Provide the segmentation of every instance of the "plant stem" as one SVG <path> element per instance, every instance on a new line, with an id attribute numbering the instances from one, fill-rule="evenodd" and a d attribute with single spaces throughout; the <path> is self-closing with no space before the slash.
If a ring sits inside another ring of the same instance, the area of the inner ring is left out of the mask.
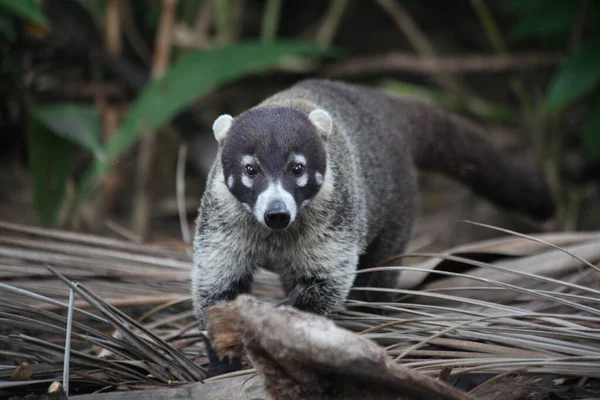
<path id="1" fill-rule="evenodd" d="M 272 42 L 275 38 L 277 33 L 279 22 L 280 11 L 282 2 L 281 0 L 267 0 L 264 11 L 262 23 L 261 38 L 262 42 Z"/>
<path id="2" fill-rule="evenodd" d="M 344 12 L 350 0 L 330 0 L 330 4 L 322 23 L 316 35 L 315 39 L 316 43 L 323 46 L 327 46 L 331 45 L 334 36 L 341 21 Z"/>
<path id="3" fill-rule="evenodd" d="M 489 42 L 497 53 L 504 53 L 507 51 L 507 47 L 503 39 L 502 35 L 498 26 L 484 0 L 471 0 L 472 6 L 479 18 L 482 26 L 484 29 Z"/>
<path id="4" fill-rule="evenodd" d="M 217 32 L 216 41 L 217 45 L 223 45 L 230 44 L 234 42 L 237 34 L 237 30 L 239 23 L 237 16 L 243 3 L 239 0 L 216 0 L 214 4 L 215 19 Z"/>
<path id="5" fill-rule="evenodd" d="M 217 44 L 224 45 L 230 43 L 232 40 L 233 35 L 230 28 L 229 17 L 230 11 L 231 9 L 229 0 L 221 0 L 215 2 L 214 10 L 215 14 L 216 36 L 215 40 Z"/>
<path id="6" fill-rule="evenodd" d="M 572 52 L 578 46 L 581 41 L 585 25 L 586 19 L 591 10 L 593 5 L 590 0 L 581 0 L 580 2 L 579 13 L 578 11 L 576 22 L 571 33 L 569 44 L 569 48 Z"/>
<path id="7" fill-rule="evenodd" d="M 156 135 L 147 132 L 140 142 L 140 151 L 138 157 L 136 183 L 135 185 L 133 209 L 133 231 L 145 240 L 148 237 L 151 208 L 150 181 L 154 148 L 155 146 Z M 152 79 L 158 79 L 164 74 L 168 67 L 171 54 L 177 4 L 177 0 L 163 0 L 163 9 L 161 15 L 161 19 L 156 39 L 156 45 L 152 68 Z"/>
<path id="8" fill-rule="evenodd" d="M 391 17 L 398 28 L 404 35 L 412 47 L 420 56 L 437 57 L 437 52 L 433 44 L 401 2 L 393 0 L 376 0 L 380 7 Z M 476 96 L 469 89 L 465 83 L 460 81 L 458 77 L 444 73 L 440 73 L 433 76 L 441 87 L 449 91 L 465 95 Z"/>
<path id="9" fill-rule="evenodd" d="M 568 192 L 568 200 L 567 209 L 565 214 L 564 229 L 566 231 L 573 231 L 577 230 L 580 211 L 584 196 L 583 195 L 583 189 L 580 187 L 575 187 Z"/>

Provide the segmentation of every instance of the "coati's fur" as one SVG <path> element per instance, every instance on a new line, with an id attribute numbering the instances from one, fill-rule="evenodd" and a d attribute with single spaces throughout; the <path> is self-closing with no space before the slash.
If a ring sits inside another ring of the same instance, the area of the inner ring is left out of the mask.
<path id="1" fill-rule="evenodd" d="M 260 266 L 278 272 L 290 303 L 301 309 L 327 315 L 343 306 L 353 284 L 360 286 L 395 287 L 397 272 L 354 275 L 355 270 L 379 266 L 387 259 L 402 252 L 410 235 L 415 207 L 416 184 L 415 167 L 441 172 L 458 180 L 502 207 L 526 213 L 545 220 L 554 214 L 554 205 L 546 182 L 536 172 L 519 168 L 503 158 L 481 131 L 466 120 L 425 103 L 406 98 L 396 98 L 375 90 L 333 81 L 306 80 L 269 98 L 235 118 L 225 115 L 216 120 L 213 127 L 219 144 L 219 152 L 209 176 L 199 210 L 194 246 L 195 266 L 192 277 L 193 302 L 200 324 L 204 326 L 203 309 L 219 301 L 228 300 L 251 290 L 253 272 Z M 389 301 L 389 293 L 371 292 L 368 300 Z"/>

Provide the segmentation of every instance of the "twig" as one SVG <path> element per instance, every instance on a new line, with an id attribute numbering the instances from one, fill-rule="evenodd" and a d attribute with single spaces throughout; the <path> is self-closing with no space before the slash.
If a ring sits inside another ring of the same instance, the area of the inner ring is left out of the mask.
<path id="1" fill-rule="evenodd" d="M 149 227 L 151 208 L 151 202 L 149 190 L 149 183 L 156 137 L 153 133 L 147 132 L 141 140 L 140 149 L 137 166 L 136 186 L 134 196 L 133 230 L 144 239 L 147 239 Z M 169 61 L 171 54 L 171 45 L 173 36 L 175 21 L 175 17 L 177 6 L 177 0 L 163 0 L 163 9 L 161 15 L 161 19 L 156 40 L 156 47 L 153 61 L 152 74 L 152 79 L 157 79 L 161 77 L 168 68 Z"/>
<path id="2" fill-rule="evenodd" d="M 485 387 L 493 383 L 498 381 L 503 378 L 510 375 L 514 375 L 527 372 L 528 368 L 526 367 L 521 367 L 516 369 L 504 372 L 486 381 L 472 389 L 467 394 L 471 395 Z"/>
<path id="3" fill-rule="evenodd" d="M 105 220 L 105 225 L 110 229 L 116 233 L 132 242 L 140 245 L 143 241 L 139 236 L 125 227 L 110 219 Z"/>
<path id="4" fill-rule="evenodd" d="M 183 142 L 179 148 L 177 165 L 176 176 L 176 188 L 177 204 L 183 241 L 189 244 L 191 241 L 189 227 L 187 221 L 187 216 L 185 204 L 185 167 L 187 152 L 187 145 Z"/>
<path id="5" fill-rule="evenodd" d="M 68 309 L 67 322 L 65 344 L 65 348 L 63 368 L 63 389 L 66 397 L 68 397 L 69 393 L 69 369 L 70 361 L 71 341 L 72 323 L 73 321 L 74 293 L 73 289 L 69 289 L 69 298 Z"/>
<path id="6" fill-rule="evenodd" d="M 106 5 L 106 11 L 105 28 L 106 32 L 105 43 L 106 50 L 110 55 L 117 56 L 122 52 L 121 2 L 118 0 L 110 0 Z M 90 222 L 92 226 L 100 226 L 112 197 L 112 188 L 111 182 L 118 181 L 119 170 L 113 166 L 111 167 L 108 176 L 101 182 L 101 195 L 91 202 L 91 211 Z M 120 112 L 119 107 L 108 103 L 107 98 L 96 97 L 96 102 L 102 113 L 103 133 L 103 138 L 105 143 L 109 141 L 111 137 L 118 128 L 120 119 Z"/>
<path id="7" fill-rule="evenodd" d="M 404 34 L 411 45 L 420 56 L 436 57 L 436 51 L 433 45 L 419 27 L 405 8 L 399 2 L 392 0 L 376 0 L 379 4 L 390 16 L 394 21 L 397 26 Z M 464 84 L 460 83 L 454 78 L 448 75 L 442 71 L 438 71 L 434 79 L 444 88 L 451 91 L 464 93 L 467 91 Z"/>
<path id="8" fill-rule="evenodd" d="M 267 0 L 264 11 L 263 16 L 261 31 L 261 40 L 264 42 L 272 42 L 276 36 L 279 23 L 279 18 L 282 1 L 280 0 Z"/>
<path id="9" fill-rule="evenodd" d="M 477 14 L 484 29 L 488 40 L 497 53 L 506 53 L 507 47 L 503 39 L 498 26 L 484 0 L 470 0 L 473 8 Z"/>
<path id="10" fill-rule="evenodd" d="M 160 305 L 172 302 L 179 302 L 190 299 L 189 297 L 180 295 L 173 294 L 171 295 L 141 296 L 128 298 L 116 299 L 105 298 L 104 300 L 106 303 L 118 308 L 129 308 L 134 307 Z M 56 302 L 60 304 L 42 304 L 36 305 L 37 309 L 48 311 L 59 311 L 65 308 L 62 303 Z M 75 308 L 83 312 L 87 309 L 94 309 L 90 304 L 83 300 L 79 300 L 74 303 Z"/>
<path id="11" fill-rule="evenodd" d="M 492 56 L 482 55 L 477 55 L 453 57 L 421 57 L 400 53 L 389 53 L 364 57 L 358 57 L 348 61 L 333 64 L 323 70 L 320 75 L 333 78 L 363 74 L 379 74 L 386 71 L 412 72 L 421 74 L 426 73 L 436 73 L 443 72 L 456 74 L 469 73 L 482 73 L 550 67 L 562 62 L 564 55 L 555 53 L 530 53 Z"/>
<path id="12" fill-rule="evenodd" d="M 535 242 L 541 243 L 560 251 L 565 253 L 589 267 L 599 272 L 600 272 L 600 267 L 595 266 L 595 265 L 571 252 L 566 249 L 541 239 L 532 236 L 519 233 L 511 230 L 498 227 L 482 223 L 472 221 L 468 220 L 464 220 L 463 222 L 470 224 L 487 228 L 505 233 L 510 234 L 531 240 Z"/>
<path id="13" fill-rule="evenodd" d="M 332 42 L 349 0 L 330 0 L 330 4 L 322 23 L 315 36 L 315 42 L 322 46 L 329 46 Z"/>
<path id="14" fill-rule="evenodd" d="M 106 9 L 106 47 L 110 54 L 120 54 L 122 49 L 121 34 L 121 0 L 109 0 Z"/>
<path id="15" fill-rule="evenodd" d="M 35 293 L 9 285 L 0 282 L 0 290 L 3 290 L 12 293 L 29 297 L 44 302 L 37 307 L 39 309 L 50 309 L 60 311 L 64 310 L 65 308 L 69 308 L 69 305 L 54 299 Z M 79 308 L 76 303 L 75 309 L 93 320 L 104 322 L 108 322 L 103 318 L 91 313 L 89 313 L 84 310 Z M 45 303 L 49 303 L 48 307 Z"/>
<path id="16" fill-rule="evenodd" d="M 241 5 L 240 0 L 219 0 L 215 2 L 214 7 L 216 27 L 216 43 L 220 45 L 226 45 L 234 42 L 237 36 L 239 29 L 239 17 Z"/>
<path id="17" fill-rule="evenodd" d="M 579 44 L 581 40 L 582 35 L 584 31 L 586 19 L 590 13 L 593 3 L 589 0 L 580 0 L 579 10 L 577 15 L 576 22 L 573 27 L 570 38 L 569 43 L 569 47 L 571 51 L 575 49 Z"/>
<path id="18" fill-rule="evenodd" d="M 393 20 L 396 25 L 403 33 L 415 51 L 422 55 L 435 56 L 436 52 L 433 46 L 401 3 L 392 0 L 376 0 L 380 6 Z"/>
<path id="19" fill-rule="evenodd" d="M 197 15 L 194 28 L 196 35 L 204 37 L 207 44 L 209 41 L 207 38 L 208 31 L 211 25 L 212 20 L 212 16 L 214 4 L 214 0 L 205 0 L 202 5 Z"/>
<path id="20" fill-rule="evenodd" d="M 251 369 L 246 369 L 232 372 L 226 373 L 208 378 L 202 381 L 206 383 L 214 381 L 226 379 L 239 376 L 250 375 L 256 375 L 257 371 L 253 368 L 249 368 Z"/>
<path id="21" fill-rule="evenodd" d="M 98 81 L 96 82 L 84 82 L 68 83 L 66 82 L 60 86 L 47 91 L 40 92 L 43 94 L 47 94 L 52 97 L 65 97 L 74 100 L 83 100 L 88 101 L 97 98 L 103 98 L 105 103 L 111 100 L 121 100 L 126 97 L 126 93 L 122 85 L 115 82 L 107 81 Z"/>
<path id="22" fill-rule="evenodd" d="M 63 242 L 71 242 L 77 244 L 99 248 L 109 248 L 113 250 L 122 250 L 131 253 L 140 253 L 164 257 L 166 253 L 166 249 L 157 246 L 141 245 L 133 244 L 129 242 L 104 236 L 99 236 L 88 234 L 82 234 L 79 232 L 73 232 L 54 229 L 42 228 L 0 221 L 0 231 L 6 231 L 14 235 L 26 235 L 46 239 L 51 239 Z M 166 257 L 174 259 L 182 259 L 178 257 L 178 252 L 174 251 Z"/>
<path id="23" fill-rule="evenodd" d="M 430 336 L 425 338 L 419 342 L 403 350 L 401 354 L 394 358 L 394 361 L 397 362 L 413 351 L 419 349 L 423 346 L 429 343 L 434 339 L 439 338 L 453 331 L 455 331 L 462 327 L 472 324 L 480 323 L 489 319 L 496 319 L 495 315 L 490 317 L 484 317 L 471 320 L 463 322 L 447 327 L 447 328 L 437 332 Z"/>
<path id="24" fill-rule="evenodd" d="M 137 162 L 136 177 L 133 197 L 132 228 L 133 232 L 137 235 L 144 241 L 148 239 L 149 231 L 151 208 L 151 204 L 149 182 L 150 178 L 155 140 L 154 133 L 146 129 L 140 142 L 139 151 Z"/>
<path id="25" fill-rule="evenodd" d="M 152 58 L 152 54 L 140 32 L 136 25 L 135 21 L 133 17 L 131 4 L 130 0 L 124 0 L 122 3 L 122 19 L 124 32 L 132 48 L 135 52 L 146 65 L 150 65 Z"/>
<path id="26" fill-rule="evenodd" d="M 518 100 L 522 113 L 530 120 L 531 126 L 529 130 L 536 149 L 536 158 L 539 158 L 539 151 L 541 144 L 544 140 L 537 115 L 533 110 L 532 104 L 527 90 L 521 77 L 517 75 L 510 79 L 510 88 Z M 508 47 L 501 34 L 498 25 L 484 0 L 472 0 L 471 3 L 474 10 L 478 16 L 481 25 L 491 45 L 496 53 L 506 54 L 509 50 Z"/>
<path id="27" fill-rule="evenodd" d="M 174 44 L 188 48 L 207 48 L 211 46 L 211 39 L 209 36 L 209 30 L 212 26 L 215 1 L 213 0 L 205 0 L 200 7 L 194 21 L 192 30 L 185 27 L 178 26 Z"/>

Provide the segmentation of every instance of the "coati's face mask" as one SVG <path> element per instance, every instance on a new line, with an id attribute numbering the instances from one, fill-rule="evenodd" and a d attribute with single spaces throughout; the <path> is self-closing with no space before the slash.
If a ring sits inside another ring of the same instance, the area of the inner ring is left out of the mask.
<path id="1" fill-rule="evenodd" d="M 213 125 L 213 130 L 220 147 L 225 184 L 233 195 L 262 225 L 275 230 L 287 228 L 318 193 L 324 181 L 326 172 L 326 143 L 333 126 L 330 114 L 326 111 L 318 109 L 307 115 L 295 109 L 283 107 L 260 107 L 246 112 L 234 119 L 229 115 L 223 115 L 216 119 Z"/>

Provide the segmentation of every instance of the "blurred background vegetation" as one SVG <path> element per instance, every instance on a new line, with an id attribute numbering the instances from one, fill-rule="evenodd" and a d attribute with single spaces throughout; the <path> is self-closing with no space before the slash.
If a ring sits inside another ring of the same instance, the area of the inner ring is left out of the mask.
<path id="1" fill-rule="evenodd" d="M 426 0 L 45 0 L 0 0 L 0 123 L 0 219 L 84 231 L 121 234 L 137 241 L 182 237 L 187 240 L 203 188 L 203 183 L 216 151 L 210 125 L 223 112 L 235 114 L 303 78 L 316 77 L 345 80 L 376 87 L 394 94 L 419 97 L 468 117 L 487 127 L 494 140 L 513 158 L 529 157 L 548 174 L 561 212 L 554 222 L 542 227 L 495 209 L 452 182 L 423 174 L 420 218 L 414 233 L 428 243 L 436 241 L 445 246 L 473 238 L 475 228 L 462 226 L 458 235 L 457 220 L 463 218 L 524 230 L 553 229 L 600 229 L 600 0 Z M 180 220 L 186 228 L 179 232 Z"/>

